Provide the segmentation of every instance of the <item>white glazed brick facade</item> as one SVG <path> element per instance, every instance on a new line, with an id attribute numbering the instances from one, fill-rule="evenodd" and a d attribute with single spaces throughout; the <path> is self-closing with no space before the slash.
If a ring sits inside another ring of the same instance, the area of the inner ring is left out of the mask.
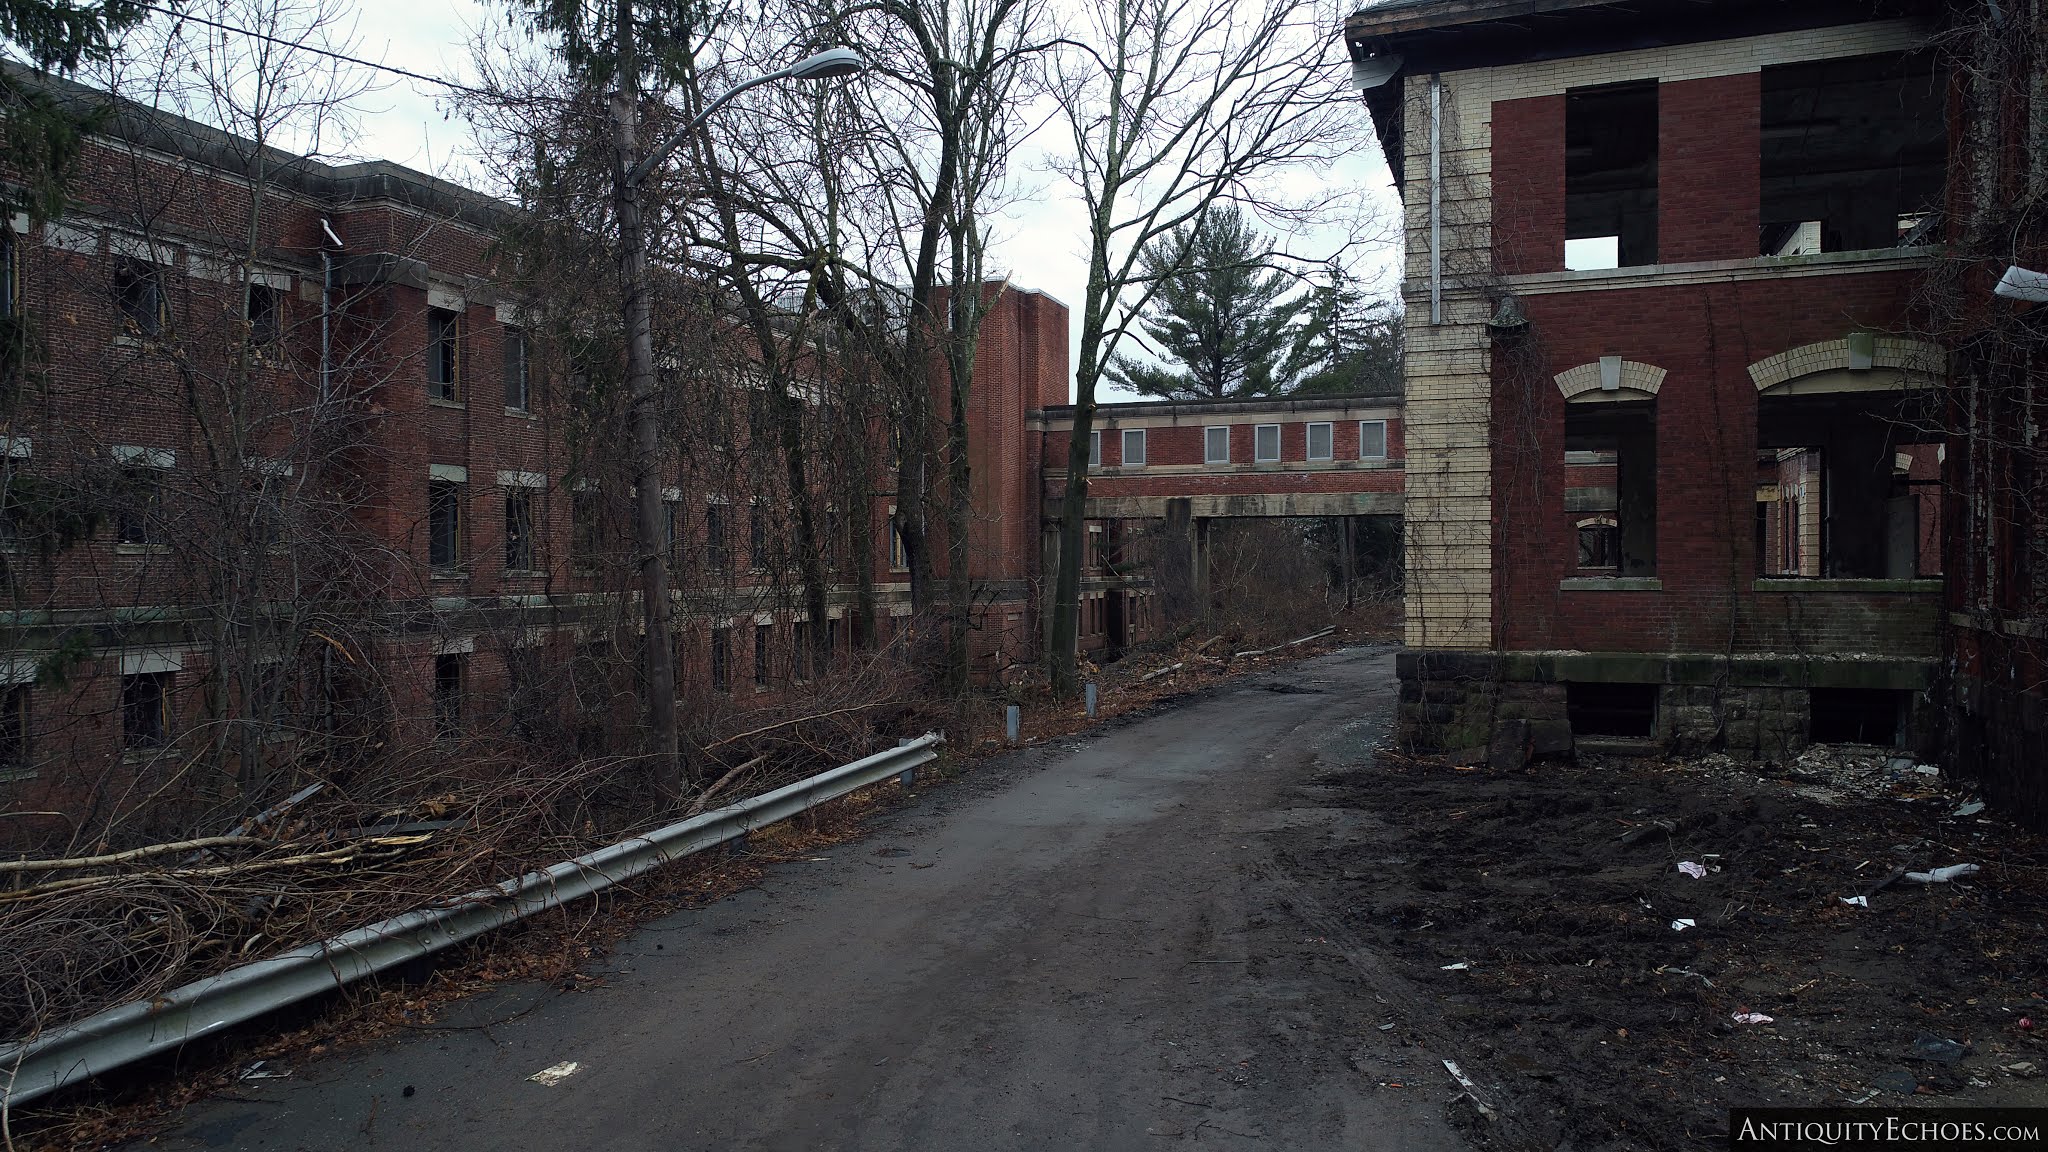
<path id="1" fill-rule="evenodd" d="M 1498 281 L 1491 263 L 1491 120 L 1494 101 L 1556 95 L 1579 86 L 1644 80 L 1683 81 L 1753 72 L 1771 65 L 1911 49 L 1923 43 L 1923 35 L 1906 21 L 1877 21 L 1825 29 L 1452 72 L 1440 74 L 1442 323 L 1431 324 L 1431 75 L 1409 75 L 1403 80 L 1406 361 L 1406 643 L 1409 647 L 1472 650 L 1492 647 L 1491 546 L 1490 352 L 1485 287 Z"/>

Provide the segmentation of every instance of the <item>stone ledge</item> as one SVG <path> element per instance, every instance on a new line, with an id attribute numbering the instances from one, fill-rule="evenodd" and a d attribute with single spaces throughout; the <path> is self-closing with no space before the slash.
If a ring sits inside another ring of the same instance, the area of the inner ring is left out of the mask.
<path id="1" fill-rule="evenodd" d="M 1760 577 L 1753 582 L 1752 591 L 1760 593 L 1827 592 L 1901 594 L 1939 594 L 1945 585 L 1942 579 L 1820 578 L 1794 577 L 1775 578 Z"/>
<path id="2" fill-rule="evenodd" d="M 1560 580 L 1559 591 L 1637 592 L 1646 591 L 1662 591 L 1663 585 L 1660 577 L 1568 577 Z"/>

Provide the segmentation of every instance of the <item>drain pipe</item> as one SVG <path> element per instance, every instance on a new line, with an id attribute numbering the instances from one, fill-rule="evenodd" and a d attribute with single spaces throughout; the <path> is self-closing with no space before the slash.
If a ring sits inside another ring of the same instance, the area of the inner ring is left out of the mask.
<path id="1" fill-rule="evenodd" d="M 323 403 L 331 399 L 331 331 L 330 322 L 333 269 L 333 254 L 328 248 L 323 247 L 321 253 L 323 269 L 320 352 L 319 398 Z M 333 249 L 338 250 L 343 247 L 342 242 L 332 229 L 329 220 L 322 218 L 320 222 L 321 229 Z"/>

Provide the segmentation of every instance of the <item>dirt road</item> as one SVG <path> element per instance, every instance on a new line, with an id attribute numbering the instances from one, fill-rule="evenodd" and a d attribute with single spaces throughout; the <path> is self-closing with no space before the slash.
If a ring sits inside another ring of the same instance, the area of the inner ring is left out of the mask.
<path id="1" fill-rule="evenodd" d="M 1452 1087 L 1437 1053 L 1383 1027 L 1421 1003 L 1407 984 L 1378 965 L 1280 859 L 1279 844 L 1362 836 L 1358 813 L 1325 805 L 1319 777 L 1382 741 L 1394 689 L 1389 651 L 1354 648 L 1231 685 L 1195 701 L 999 758 L 881 818 L 871 836 L 771 870 L 763 886 L 728 901 L 644 926 L 598 971 L 603 983 L 572 995 L 547 986 L 508 988 L 465 1002 L 432 1033 L 300 1065 L 289 1079 L 244 1082 L 243 1097 L 200 1106 L 157 1147 L 527 1149 L 1154 1149 L 1166 1146 L 1425 1151 L 1465 1147 L 1445 1118 Z M 571 1061 L 577 1069 L 552 1087 L 528 1078 Z"/>

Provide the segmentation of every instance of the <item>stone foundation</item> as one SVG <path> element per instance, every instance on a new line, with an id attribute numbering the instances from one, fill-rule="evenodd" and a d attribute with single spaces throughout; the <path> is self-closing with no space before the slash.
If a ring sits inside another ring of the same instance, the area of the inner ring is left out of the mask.
<path id="1" fill-rule="evenodd" d="M 1406 751 L 1504 763 L 1582 750 L 1686 754 L 1717 751 L 1744 758 L 1771 759 L 1794 755 L 1808 744 L 1810 691 L 1818 687 L 1909 690 L 1906 744 L 1920 753 L 1934 752 L 1937 719 L 1930 695 L 1936 671 L 1932 660 L 1861 657 L 1806 658 L 1730 657 L 1701 654 L 1451 652 L 1410 649 L 1396 656 L 1400 690 L 1396 727 L 1399 746 Z M 1655 716 L 1648 739 L 1597 737 L 1573 732 L 1568 705 L 1568 684 L 1656 684 Z"/>

